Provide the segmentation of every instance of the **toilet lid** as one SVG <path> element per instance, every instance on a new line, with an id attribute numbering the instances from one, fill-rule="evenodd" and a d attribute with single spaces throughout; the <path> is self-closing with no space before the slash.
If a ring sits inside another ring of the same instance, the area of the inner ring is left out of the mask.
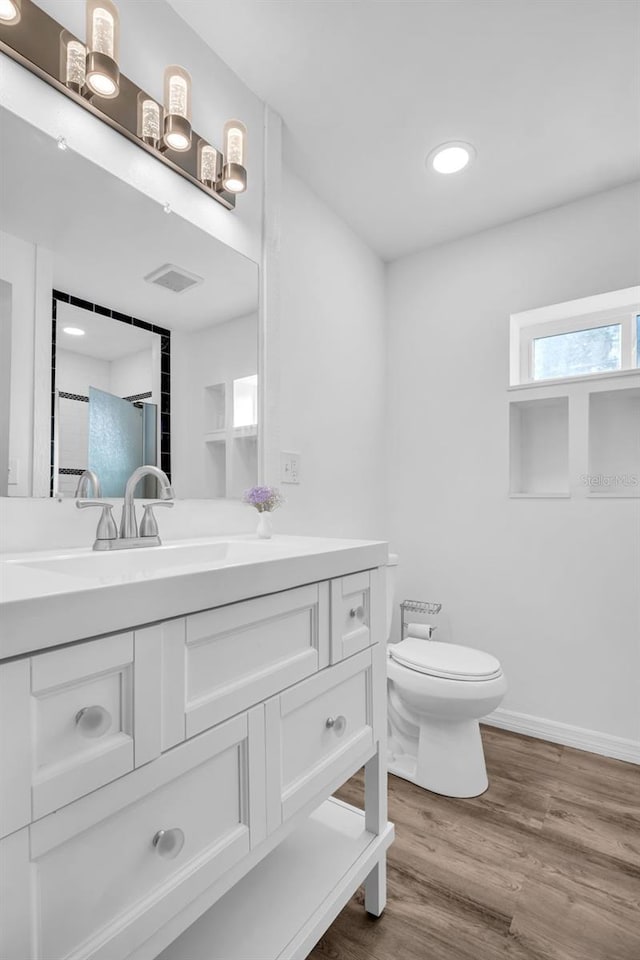
<path id="1" fill-rule="evenodd" d="M 389 652 L 392 659 L 409 669 L 436 677 L 457 680 L 472 680 L 477 681 L 494 679 L 502 674 L 501 666 L 498 660 L 486 652 L 458 645 L 409 637 L 399 643 L 390 645 Z"/>

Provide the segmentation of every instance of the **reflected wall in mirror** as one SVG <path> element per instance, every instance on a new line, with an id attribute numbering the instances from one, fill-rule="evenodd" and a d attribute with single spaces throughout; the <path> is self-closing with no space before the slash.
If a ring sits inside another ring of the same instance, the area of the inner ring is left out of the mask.
<path id="1" fill-rule="evenodd" d="M 137 458 L 155 463 L 170 474 L 178 498 L 240 497 L 245 488 L 257 482 L 259 425 L 258 265 L 100 168 L 68 149 L 62 152 L 51 138 L 5 110 L 0 110 L 0 154 L 3 170 L 0 187 L 0 495 L 74 495 L 79 474 L 85 469 L 97 469 L 105 496 L 122 496 L 122 478 Z M 141 484 L 137 496 L 155 495 Z"/>

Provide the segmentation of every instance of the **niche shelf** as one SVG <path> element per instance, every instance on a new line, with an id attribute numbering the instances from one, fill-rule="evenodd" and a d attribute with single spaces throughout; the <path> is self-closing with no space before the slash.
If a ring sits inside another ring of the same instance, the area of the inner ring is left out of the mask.
<path id="1" fill-rule="evenodd" d="M 533 499 L 572 497 L 579 499 L 640 499 L 640 369 L 559 383 L 543 382 L 512 387 L 508 389 L 510 498 Z"/>
<path id="2" fill-rule="evenodd" d="M 255 484 L 257 475 L 257 438 L 255 433 L 251 436 L 235 436 L 231 445 L 231 462 L 229 496 L 233 498 L 240 498 L 245 490 Z"/>
<path id="3" fill-rule="evenodd" d="M 204 388 L 204 434 L 207 486 L 211 496 L 217 498 L 240 498 L 245 490 L 257 482 L 258 445 L 258 423 L 249 421 L 257 417 L 257 375 L 233 379 L 209 385 Z"/>
<path id="4" fill-rule="evenodd" d="M 206 488 L 212 498 L 225 498 L 227 494 L 227 454 L 225 439 L 221 441 L 206 441 L 204 467 Z"/>
<path id="5" fill-rule="evenodd" d="M 593 392 L 589 394 L 588 415 L 588 473 L 590 480 L 588 487 L 588 495 L 595 498 L 610 497 L 640 497 L 640 386 L 630 388 Z"/>
<path id="6" fill-rule="evenodd" d="M 226 407 L 227 409 L 226 396 L 227 388 L 225 382 L 214 384 L 205 387 L 204 392 L 204 422 L 207 435 L 225 431 L 226 427 Z"/>
<path id="7" fill-rule="evenodd" d="M 569 476 L 569 400 L 567 396 L 510 401 L 510 496 L 517 498 L 536 497 L 549 498 L 570 496 Z"/>

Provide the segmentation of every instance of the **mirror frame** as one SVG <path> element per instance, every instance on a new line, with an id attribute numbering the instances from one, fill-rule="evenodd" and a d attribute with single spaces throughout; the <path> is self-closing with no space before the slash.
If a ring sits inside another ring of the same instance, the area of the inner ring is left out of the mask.
<path id="1" fill-rule="evenodd" d="M 63 302 L 87 310 L 103 317 L 145 330 L 160 337 L 160 382 L 161 386 L 159 419 L 160 425 L 160 466 L 171 482 L 171 331 L 159 326 L 54 289 L 52 293 L 51 324 L 51 408 L 50 481 L 49 498 L 56 497 L 57 437 L 57 401 L 58 395 L 56 383 L 57 304 Z M 72 394 L 61 393 L 60 396 L 72 399 L 79 399 L 88 401 L 88 397 Z M 144 399 L 145 395 L 123 398 L 132 401 Z"/>

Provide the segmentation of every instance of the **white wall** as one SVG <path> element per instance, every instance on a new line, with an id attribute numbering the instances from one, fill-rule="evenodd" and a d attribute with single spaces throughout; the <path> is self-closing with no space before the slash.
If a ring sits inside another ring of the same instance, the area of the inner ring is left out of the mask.
<path id="1" fill-rule="evenodd" d="M 121 397 L 127 397 L 149 392 L 152 393 L 151 402 L 159 403 L 159 398 L 154 396 L 152 348 L 148 348 L 119 358 L 110 362 L 110 392 Z"/>
<path id="2" fill-rule="evenodd" d="M 308 187 L 284 167 L 280 263 L 281 305 L 278 320 L 278 357 L 271 360 L 278 368 L 271 381 L 279 382 L 277 409 L 280 449 L 301 454 L 302 484 L 282 487 L 288 502 L 275 521 L 278 529 L 288 532 L 335 536 L 375 538 L 384 534 L 384 487 L 382 446 L 386 399 L 385 382 L 384 264 Z M 267 477 L 268 482 L 279 482 L 277 477 Z"/>
<path id="3" fill-rule="evenodd" d="M 640 503 L 626 500 L 508 500 L 508 429 L 507 406 L 509 313 L 633 285 L 638 282 L 640 184 L 627 186 L 397 261 L 388 267 L 389 403 L 387 465 L 391 541 L 400 554 L 399 596 L 442 601 L 446 615 L 441 636 L 491 651 L 501 659 L 510 684 L 503 708 L 640 742 L 640 602 Z"/>
<path id="4" fill-rule="evenodd" d="M 12 315 L 11 311 L 12 289 L 11 284 L 0 279 L 0 496 L 7 496 L 9 454 L 10 407 L 11 403 L 10 391 L 11 387 L 11 327 Z"/>
<path id="5" fill-rule="evenodd" d="M 9 496 L 26 496 L 31 493 L 33 472 L 33 439 L 34 407 L 33 386 L 34 354 L 36 347 L 36 323 L 51 325 L 52 258 L 49 250 L 0 231 L 0 279 L 11 286 L 11 329 L 11 401 L 9 415 L 9 459 L 15 461 L 18 481 L 8 487 Z M 49 291 L 45 301 L 39 296 L 39 289 Z"/>

